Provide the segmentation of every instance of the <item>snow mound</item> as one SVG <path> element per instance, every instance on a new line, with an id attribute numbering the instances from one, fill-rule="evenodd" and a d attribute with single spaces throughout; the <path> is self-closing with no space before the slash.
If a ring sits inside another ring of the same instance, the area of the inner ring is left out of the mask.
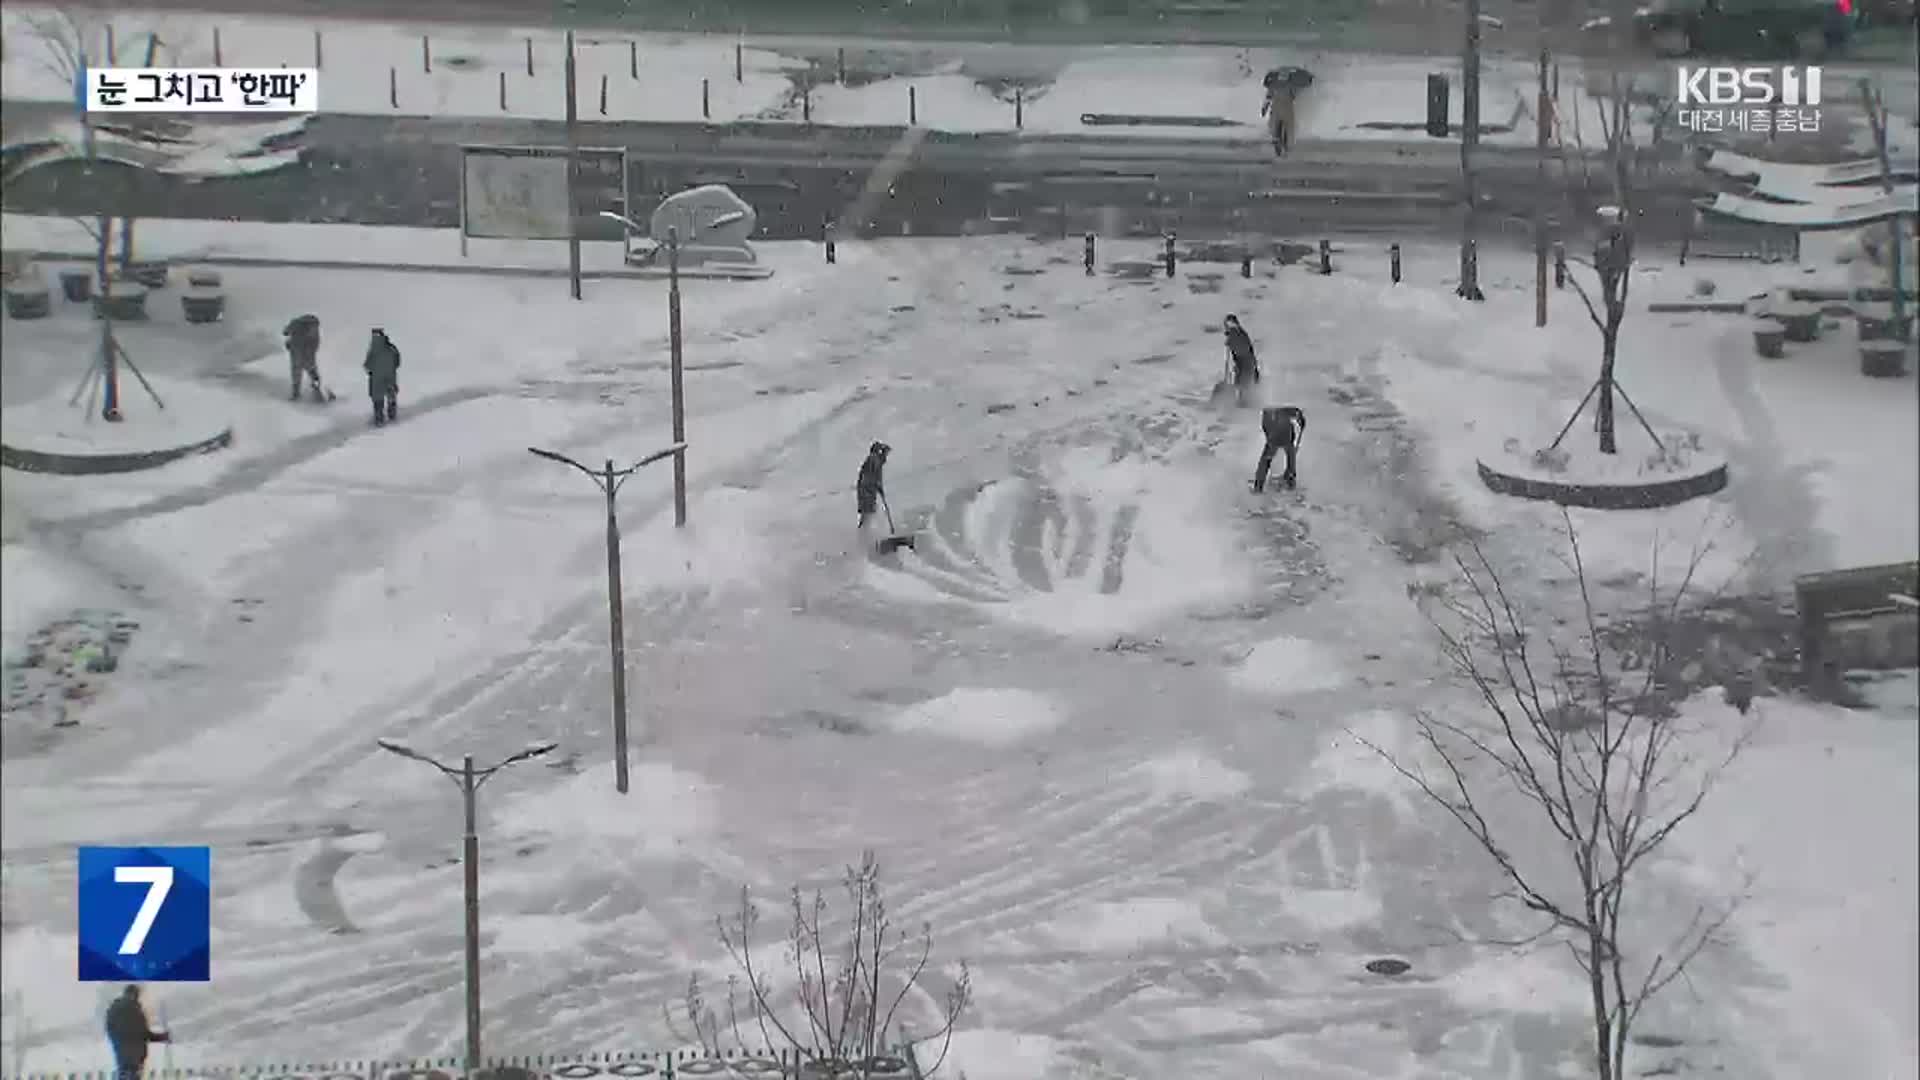
<path id="1" fill-rule="evenodd" d="M 1258 644 L 1233 671 L 1230 678 L 1234 685 L 1253 692 L 1271 694 L 1298 694 L 1336 689 L 1349 681 L 1349 676 L 1329 650 L 1309 640 L 1288 636 L 1280 636 Z"/>
<path id="2" fill-rule="evenodd" d="M 8 543 L 0 547 L 0 642 L 9 653 L 53 620 L 104 600 L 112 591 L 109 585 L 55 554 L 39 547 L 24 544 Z"/>
<path id="3" fill-rule="evenodd" d="M 629 794 L 623 796 L 615 790 L 612 763 L 582 772 L 556 788 L 524 795 L 509 802 L 497 813 L 497 827 L 510 834 L 536 834 L 608 844 L 619 842 L 620 850 L 651 858 L 669 858 L 705 834 L 716 815 L 716 797 L 704 779 L 661 762 L 640 762 L 631 767 Z"/>
<path id="4" fill-rule="evenodd" d="M 1317 930 L 1334 931 L 1377 921 L 1383 909 L 1381 899 L 1377 893 L 1366 889 L 1316 889 L 1289 887 L 1283 891 L 1283 908 L 1286 915 Z"/>
<path id="5" fill-rule="evenodd" d="M 492 937 L 487 946 L 493 952 L 520 955 L 576 954 L 595 934 L 596 928 L 570 915 L 547 915 L 515 914 L 489 916 L 485 924 Z"/>
<path id="6" fill-rule="evenodd" d="M 623 545 L 623 582 L 637 588 L 680 588 L 696 586 L 729 589 L 747 588 L 763 583 L 769 567 L 779 564 L 768 538 L 773 507 L 769 498 L 761 493 L 737 488 L 723 487 L 699 493 L 689 507 L 686 529 L 675 528 L 670 510 L 651 522 Z"/>
<path id="7" fill-rule="evenodd" d="M 1311 762 L 1294 794 L 1303 798 L 1334 792 L 1360 792 L 1386 800 L 1405 820 L 1419 819 L 1413 802 L 1412 783 L 1400 774 L 1367 743 L 1403 761 L 1415 757 L 1415 738 L 1410 720 L 1390 711 L 1376 710 L 1352 717 Z"/>
<path id="8" fill-rule="evenodd" d="M 1221 935 L 1212 928 L 1195 902 L 1182 898 L 1148 897 L 1124 901 L 1097 903 L 1076 909 L 1048 923 L 1045 929 L 1050 938 L 1084 950 L 1103 952 L 1128 952 L 1148 944 L 1174 942 L 1211 944 L 1221 940 Z"/>
<path id="9" fill-rule="evenodd" d="M 1252 785 L 1249 775 L 1197 750 L 1185 749 L 1169 753 L 1136 767 L 1135 771 L 1145 779 L 1155 799 L 1159 801 L 1191 800 L 1202 801 L 1225 800 L 1244 793 Z"/>
<path id="10" fill-rule="evenodd" d="M 927 734 L 1003 748 L 1059 726 L 1064 716 L 1058 704 L 1047 695 L 1016 689 L 985 689 L 963 688 L 894 713 L 883 721 L 883 725 L 898 732 Z"/>
<path id="11" fill-rule="evenodd" d="M 992 1029 L 954 1032 L 949 1046 L 946 1060 L 940 1070 L 941 1074 L 957 1078 L 963 1075 L 969 1080 L 1057 1080 L 1063 1073 L 1064 1056 L 1060 1042 L 1048 1036 Z"/>
<path id="12" fill-rule="evenodd" d="M 1479 960 L 1448 976 L 1442 983 L 1449 996 L 1468 1009 L 1488 1014 L 1566 1016 L 1581 1015 L 1591 1007 L 1587 986 L 1567 950 L 1551 943 L 1530 950 L 1496 954 Z"/>

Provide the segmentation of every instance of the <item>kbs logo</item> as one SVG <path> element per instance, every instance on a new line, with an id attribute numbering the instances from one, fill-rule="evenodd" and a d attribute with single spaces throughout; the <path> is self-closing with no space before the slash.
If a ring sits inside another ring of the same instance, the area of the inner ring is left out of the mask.
<path id="1" fill-rule="evenodd" d="M 1677 104 L 1682 108 L 1709 106 L 1817 106 L 1821 104 L 1822 68 L 1815 66 L 1770 68 L 1764 67 L 1682 67 L 1677 69 Z"/>
<path id="2" fill-rule="evenodd" d="M 88 847 L 78 848 L 78 980 L 83 981 L 141 982 L 210 980 L 210 849 L 206 847 Z"/>
<path id="3" fill-rule="evenodd" d="M 1765 134 L 1813 132 L 1820 130 L 1820 106 L 1822 99 L 1822 69 L 1818 66 L 1752 67 L 1680 67 L 1676 70 L 1678 126 L 1695 133 L 1739 132 Z"/>

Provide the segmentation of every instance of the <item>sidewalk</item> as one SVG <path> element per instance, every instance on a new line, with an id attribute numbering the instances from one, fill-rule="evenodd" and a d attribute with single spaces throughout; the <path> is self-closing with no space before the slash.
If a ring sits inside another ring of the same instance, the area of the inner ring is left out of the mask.
<path id="1" fill-rule="evenodd" d="M 137 246 L 142 258 L 215 266 L 399 271 L 554 278 L 568 276 L 566 242 L 470 239 L 468 256 L 461 256 L 459 230 L 380 226 L 140 219 Z M 93 262 L 95 243 L 84 225 L 75 219 L 7 213 L 0 220 L 6 252 L 23 252 L 40 261 Z M 581 245 L 584 278 L 653 280 L 663 276 L 662 271 L 627 267 L 620 243 L 590 242 Z M 815 259 L 814 245 L 801 242 L 755 244 L 765 264 L 774 269 L 784 262 Z M 686 277 L 701 276 L 691 269 Z"/>

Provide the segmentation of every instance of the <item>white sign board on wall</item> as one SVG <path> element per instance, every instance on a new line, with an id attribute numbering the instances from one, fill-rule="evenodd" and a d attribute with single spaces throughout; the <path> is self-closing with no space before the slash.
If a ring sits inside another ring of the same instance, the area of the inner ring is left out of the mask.
<path id="1" fill-rule="evenodd" d="M 461 148 L 461 225 L 463 238 L 569 240 L 568 151 L 563 147 L 465 146 Z M 599 216 L 606 209 L 627 215 L 627 164 L 625 148 L 578 148 L 580 239 L 595 241 L 623 241 L 624 228 Z"/>

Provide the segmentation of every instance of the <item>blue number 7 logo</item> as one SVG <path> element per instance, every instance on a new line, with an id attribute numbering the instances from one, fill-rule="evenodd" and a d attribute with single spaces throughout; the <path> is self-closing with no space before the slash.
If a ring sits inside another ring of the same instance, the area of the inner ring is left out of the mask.
<path id="1" fill-rule="evenodd" d="M 210 977 L 210 850 L 206 847 L 81 847 L 78 852 L 78 899 L 79 921 L 78 978 L 82 981 L 208 981 Z"/>

